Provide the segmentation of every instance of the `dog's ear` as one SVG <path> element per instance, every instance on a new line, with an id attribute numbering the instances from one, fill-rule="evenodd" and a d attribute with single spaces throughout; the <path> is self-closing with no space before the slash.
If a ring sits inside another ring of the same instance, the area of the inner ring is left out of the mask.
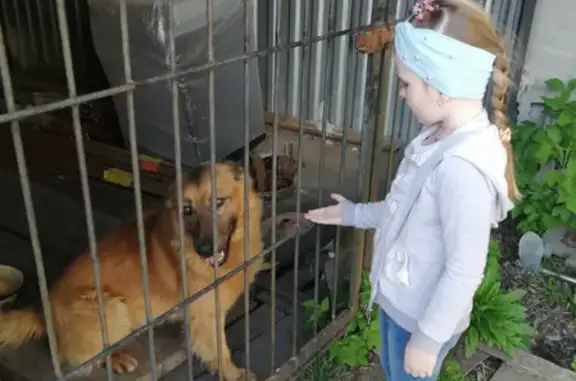
<path id="1" fill-rule="evenodd" d="M 239 181 L 241 181 L 243 177 L 244 173 L 244 168 L 238 163 L 230 160 L 226 162 L 228 165 L 234 178 L 234 180 Z"/>
<path id="2" fill-rule="evenodd" d="M 231 167 L 234 178 L 237 181 L 242 181 L 246 178 L 249 183 L 249 186 L 252 190 L 254 183 L 254 181 L 252 177 L 251 171 L 247 171 L 240 163 L 234 162 L 229 162 L 229 163 Z"/>

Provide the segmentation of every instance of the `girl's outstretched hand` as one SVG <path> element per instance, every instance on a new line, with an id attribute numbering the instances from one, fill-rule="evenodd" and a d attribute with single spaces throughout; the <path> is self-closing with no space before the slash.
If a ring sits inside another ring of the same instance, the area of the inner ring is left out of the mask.
<path id="1" fill-rule="evenodd" d="M 331 194 L 331 198 L 337 202 L 337 204 L 330 206 L 311 210 L 307 212 L 304 216 L 306 219 L 318 224 L 337 225 L 341 225 L 342 222 L 343 204 L 349 202 L 346 198 L 339 194 Z"/>

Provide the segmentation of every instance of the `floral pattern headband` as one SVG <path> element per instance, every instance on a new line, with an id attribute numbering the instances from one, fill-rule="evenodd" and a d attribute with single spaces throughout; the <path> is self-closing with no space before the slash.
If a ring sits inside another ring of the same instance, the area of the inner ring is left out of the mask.
<path id="1" fill-rule="evenodd" d="M 440 7 L 435 0 L 417 0 L 412 7 L 411 11 L 411 15 L 409 19 L 413 17 L 417 20 L 420 21 L 424 19 L 424 14 L 436 11 L 440 9 Z"/>

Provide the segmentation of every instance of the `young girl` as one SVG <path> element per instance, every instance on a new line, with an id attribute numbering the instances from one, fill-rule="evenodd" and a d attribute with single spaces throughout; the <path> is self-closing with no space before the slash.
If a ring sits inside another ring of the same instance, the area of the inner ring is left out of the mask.
<path id="1" fill-rule="evenodd" d="M 508 62 L 502 39 L 495 30 L 484 10 L 469 0 L 421 0 L 414 5 L 412 16 L 394 27 L 395 62 L 401 85 L 400 94 L 424 128 L 408 146 L 390 191 L 384 201 L 364 204 L 353 204 L 340 195 L 333 194 L 336 205 L 309 211 L 305 218 L 317 223 L 346 225 L 364 229 L 376 229 L 373 260 L 371 270 L 372 298 L 381 308 L 382 363 L 386 381 L 435 380 L 446 355 L 469 325 L 474 295 L 483 277 L 491 228 L 504 219 L 519 195 L 515 182 L 505 101 L 508 84 L 507 70 Z M 436 156 L 441 161 L 424 176 L 420 170 L 446 140 L 458 142 Z M 494 125 L 490 122 L 483 106 L 487 83 L 492 80 L 492 104 L 494 111 Z M 423 184 L 411 201 L 406 201 L 416 184 Z M 397 234 L 389 231 L 401 224 Z"/>

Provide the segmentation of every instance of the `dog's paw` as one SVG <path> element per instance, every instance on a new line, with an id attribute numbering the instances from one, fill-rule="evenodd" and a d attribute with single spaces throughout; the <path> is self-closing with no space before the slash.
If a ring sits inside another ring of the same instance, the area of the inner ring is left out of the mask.
<path id="1" fill-rule="evenodd" d="M 137 360 L 126 351 L 117 351 L 119 352 L 114 352 L 111 356 L 112 369 L 116 374 L 120 375 L 134 372 L 137 368 L 138 364 Z"/>

